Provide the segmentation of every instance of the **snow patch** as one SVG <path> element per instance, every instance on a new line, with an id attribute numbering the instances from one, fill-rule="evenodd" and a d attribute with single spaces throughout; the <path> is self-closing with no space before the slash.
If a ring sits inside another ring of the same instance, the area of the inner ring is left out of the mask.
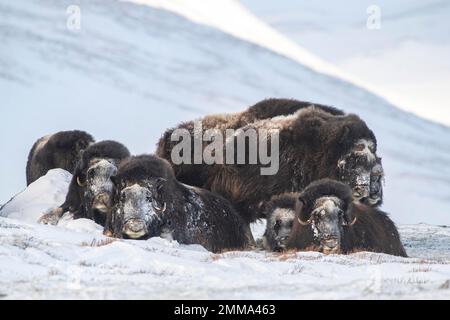
<path id="1" fill-rule="evenodd" d="M 28 186 L 25 190 L 17 195 L 1 208 L 0 215 L 1 216 L 28 222 L 37 222 L 41 216 L 50 210 L 60 206 L 64 202 L 72 176 L 70 173 L 62 169 L 54 169 L 47 172 L 47 174 Z"/>

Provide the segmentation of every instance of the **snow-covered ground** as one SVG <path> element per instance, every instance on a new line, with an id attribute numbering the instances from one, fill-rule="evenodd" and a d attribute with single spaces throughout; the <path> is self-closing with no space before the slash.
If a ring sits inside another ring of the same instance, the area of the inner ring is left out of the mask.
<path id="1" fill-rule="evenodd" d="M 440 0 L 376 0 L 313 1 L 285 0 L 281 1 L 263 0 L 239 0 L 249 10 L 274 28 L 317 56 L 368 85 L 397 105 L 426 118 L 450 125 L 450 36 L 450 22 L 448 18 L 450 11 L 450 2 Z M 380 29 L 368 28 L 367 23 L 372 27 L 370 17 L 374 17 L 374 4 L 379 12 Z"/>
<path id="2" fill-rule="evenodd" d="M 228 252 L 214 255 L 198 245 L 185 246 L 156 237 L 145 241 L 119 240 L 103 237 L 101 228 L 92 221 L 84 219 L 73 220 L 67 215 L 57 227 L 40 225 L 32 222 L 44 208 L 55 206 L 68 186 L 70 174 L 59 169 L 55 169 L 33 184 L 9 203 L 0 213 L 0 271 L 0 297 L 8 299 L 224 299 L 429 299 L 450 299 L 450 228 L 425 225 L 407 225 L 399 228 L 410 258 L 402 258 L 380 254 L 362 252 L 350 255 L 333 255 L 327 256 L 313 252 L 276 254 L 259 251 Z M 253 225 L 254 237 L 260 237 L 264 229 L 264 222 Z M 43 199 L 36 198 L 37 189 L 44 195 Z"/>

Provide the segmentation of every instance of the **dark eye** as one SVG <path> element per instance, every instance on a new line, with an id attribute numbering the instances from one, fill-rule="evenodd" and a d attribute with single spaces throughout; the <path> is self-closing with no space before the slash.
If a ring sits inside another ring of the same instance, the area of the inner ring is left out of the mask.
<path id="1" fill-rule="evenodd" d="M 126 198 L 125 193 L 121 193 L 120 200 L 120 201 L 125 202 Z"/>
<path id="2" fill-rule="evenodd" d="M 292 228 L 293 226 L 293 221 L 290 221 L 288 225 L 289 228 Z"/>
<path id="3" fill-rule="evenodd" d="M 281 220 L 277 219 L 275 223 L 274 228 L 276 229 L 280 228 L 281 224 Z"/>

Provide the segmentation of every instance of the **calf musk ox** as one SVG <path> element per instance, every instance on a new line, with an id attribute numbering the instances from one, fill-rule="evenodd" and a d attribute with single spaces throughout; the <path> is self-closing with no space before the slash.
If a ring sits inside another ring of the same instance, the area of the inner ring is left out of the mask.
<path id="1" fill-rule="evenodd" d="M 359 203 L 353 202 L 351 189 L 343 183 L 327 179 L 323 179 L 313 183 L 300 194 L 292 194 L 299 199 L 295 206 L 296 216 L 289 239 L 286 246 L 288 249 L 317 250 L 326 254 L 333 253 L 350 253 L 354 251 L 370 251 L 406 257 L 406 253 L 395 225 L 387 214 L 375 208 Z"/>
<path id="2" fill-rule="evenodd" d="M 296 208 L 298 201 L 299 193 L 287 193 L 279 195 L 273 196 L 271 200 L 263 203 L 261 206 L 261 212 L 267 219 L 266 230 L 263 236 L 262 243 L 265 250 L 272 251 L 280 251 L 285 250 L 293 227 L 294 221 L 296 218 Z"/>
<path id="3" fill-rule="evenodd" d="M 145 155 L 129 158 L 120 165 L 118 173 L 113 179 L 116 186 L 115 201 L 116 205 L 113 211 L 111 233 L 117 238 L 146 239 L 152 237 L 160 237 L 172 239 L 184 244 L 200 244 L 211 251 L 216 252 L 228 249 L 245 249 L 254 243 L 249 227 L 235 211 L 227 200 L 206 190 L 185 185 L 176 180 L 172 168 L 168 162 L 155 156 Z"/>
<path id="4" fill-rule="evenodd" d="M 74 130 L 76 131 L 63 131 L 50 135 L 41 138 L 35 142 L 29 154 L 26 170 L 27 185 L 29 185 L 47 173 L 50 169 L 61 168 L 73 174 L 78 158 L 80 151 L 86 149 L 90 144 L 94 143 L 93 137 L 86 132 Z"/>
<path id="5" fill-rule="evenodd" d="M 74 214 L 74 218 L 87 218 L 92 219 L 98 223 L 104 225 L 110 221 L 110 213 L 113 205 L 112 198 L 113 198 L 114 186 L 111 177 L 117 173 L 117 167 L 121 161 L 130 156 L 128 149 L 120 143 L 113 141 L 102 141 L 91 145 L 85 150 L 81 152 L 80 159 L 77 164 L 68 190 L 65 201 L 60 207 L 43 216 L 40 220 L 41 223 L 48 224 L 56 224 L 61 216 L 66 212 L 70 212 Z"/>
<path id="6" fill-rule="evenodd" d="M 313 106 L 326 112 L 332 115 L 345 115 L 342 111 L 333 107 L 290 99 L 266 99 L 250 107 L 246 110 L 238 113 L 210 115 L 200 119 L 204 130 L 211 129 L 215 129 L 219 130 L 224 134 L 226 129 L 237 129 L 245 127 L 254 122 L 259 120 L 270 119 L 279 116 L 291 115 L 301 109 Z M 186 129 L 194 137 L 194 125 L 195 121 L 188 121 L 168 130 L 164 133 L 157 146 L 157 155 L 169 161 L 173 166 L 177 179 L 182 182 L 194 186 L 203 187 L 208 179 L 208 175 L 204 168 L 204 165 L 190 164 L 175 165 L 171 160 L 171 154 L 173 147 L 178 143 L 171 140 L 172 133 L 177 129 Z M 191 163 L 194 163 L 192 158 Z M 202 146 L 205 148 L 206 144 Z"/>

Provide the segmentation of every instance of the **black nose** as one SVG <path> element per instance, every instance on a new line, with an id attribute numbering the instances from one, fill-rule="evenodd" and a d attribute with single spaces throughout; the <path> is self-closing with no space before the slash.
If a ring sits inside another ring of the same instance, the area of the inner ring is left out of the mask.
<path id="1" fill-rule="evenodd" d="M 369 194 L 369 186 L 357 186 L 353 188 L 353 197 L 357 199 L 363 198 L 368 196 Z"/>

